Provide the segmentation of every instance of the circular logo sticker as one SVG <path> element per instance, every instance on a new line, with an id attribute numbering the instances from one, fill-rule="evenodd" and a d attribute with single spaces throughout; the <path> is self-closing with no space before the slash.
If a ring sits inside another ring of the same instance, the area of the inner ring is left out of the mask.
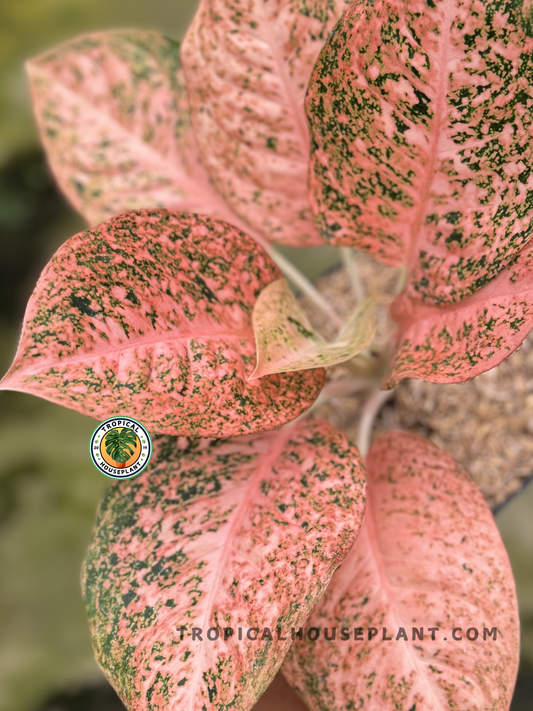
<path id="1" fill-rule="evenodd" d="M 121 416 L 107 419 L 98 426 L 92 436 L 90 444 L 90 454 L 92 462 L 101 473 L 108 477 L 116 479 L 125 479 L 134 477 L 141 473 L 149 462 L 152 455 L 152 444 L 150 436 L 145 427 L 137 421 L 131 418 Z"/>

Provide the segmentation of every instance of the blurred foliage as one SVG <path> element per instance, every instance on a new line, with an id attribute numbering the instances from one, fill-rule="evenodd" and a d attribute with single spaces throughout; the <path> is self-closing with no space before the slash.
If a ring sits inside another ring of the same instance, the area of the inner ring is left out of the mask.
<path id="1" fill-rule="evenodd" d="M 533 707 L 533 514 L 533 484 L 531 481 L 525 489 L 502 508 L 495 518 L 511 562 L 516 583 L 520 613 L 521 627 L 521 664 L 518 684 L 510 711 L 530 711 Z"/>
<path id="2" fill-rule="evenodd" d="M 277 245 L 277 249 L 282 253 L 291 261 L 298 266 L 299 270 L 305 274 L 308 278 L 313 280 L 331 270 L 342 263 L 339 249 L 328 245 L 302 248 L 293 247 L 281 245 Z"/>
<path id="3" fill-rule="evenodd" d="M 124 711 L 125 708 L 119 698 L 110 685 L 101 685 L 85 688 L 74 691 L 68 691 L 55 694 L 42 704 L 36 711 Z"/>
<path id="4" fill-rule="evenodd" d="M 107 485 L 107 479 L 96 472 L 88 457 L 88 443 L 95 424 L 91 419 L 29 396 L 15 393 L 2 393 L 2 413 L 0 421 L 0 568 L 2 572 L 0 590 L 0 708 L 4 711 L 28 711 L 54 690 L 101 679 L 92 655 L 80 590 L 79 573 L 95 515 L 96 507 Z"/>
<path id="5" fill-rule="evenodd" d="M 79 574 L 95 515 L 96 507 L 109 481 L 94 469 L 88 457 L 88 442 L 96 422 L 57 406 L 19 393 L 0 393 L 0 571 L 0 711 L 32 711 L 42 709 L 114 711 L 122 707 L 94 662 L 80 589 Z M 14 353 L 23 310 L 40 271 L 56 248 L 69 236 L 84 228 L 83 220 L 69 209 L 53 183 L 39 147 L 23 65 L 24 60 L 76 35 L 97 30 L 124 27 L 160 30 L 176 39 L 182 36 L 192 17 L 197 1 L 137 0 L 0 0 L 0 256 L 0 369 L 5 372 Z"/>
<path id="6" fill-rule="evenodd" d="M 0 165 L 17 151 L 37 142 L 37 136 L 31 112 L 29 92 L 23 65 L 24 61 L 78 34 L 106 29 L 127 27 L 158 30 L 174 38 L 182 37 L 193 16 L 198 0 L 48 0 L 0 0 Z"/>
<path id="7" fill-rule="evenodd" d="M 12 157 L 0 172 L 0 236 L 1 241 L 0 280 L 0 320 L 19 325 L 29 296 L 42 269 L 55 249 L 69 236 L 84 228 L 83 220 L 72 213 L 57 188 L 44 162 L 41 148 L 36 148 Z"/>

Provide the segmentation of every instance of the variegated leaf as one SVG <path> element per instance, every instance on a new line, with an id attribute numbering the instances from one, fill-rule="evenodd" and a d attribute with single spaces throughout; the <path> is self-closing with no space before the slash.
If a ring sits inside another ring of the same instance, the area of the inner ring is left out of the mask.
<path id="1" fill-rule="evenodd" d="M 278 375 L 248 383 L 256 361 L 252 321 L 253 306 L 260 291 L 281 274 L 265 252 L 251 239 L 227 223 L 194 215 L 145 210 L 122 215 L 67 240 L 47 265 L 30 300 L 16 359 L 0 387 L 35 394 L 101 420 L 121 412 L 137 418 L 152 432 L 200 436 L 221 437 L 276 428 L 299 415 L 316 399 L 324 380 L 324 370 Z"/>
<path id="2" fill-rule="evenodd" d="M 309 152 L 309 138 L 304 109 L 304 98 L 311 70 L 321 47 L 342 11 L 349 5 L 348 0 L 203 0 L 184 41 L 182 54 L 193 121 L 203 162 L 219 192 L 240 217 L 270 240 L 296 245 L 320 244 L 322 240 L 315 229 L 307 196 Z"/>
<path id="3" fill-rule="evenodd" d="M 270 283 L 259 296 L 255 304 L 253 314 L 253 323 L 256 345 L 256 367 L 252 375 L 251 380 L 273 373 L 279 373 L 330 366 L 349 360 L 359 353 L 371 340 L 377 326 L 373 299 L 367 299 L 356 308 L 341 330 L 336 340 L 332 343 L 327 343 L 315 330 L 295 298 L 286 280 L 282 279 Z"/>
<path id="4" fill-rule="evenodd" d="M 336 27 L 313 72 L 307 102 L 313 145 L 311 182 L 318 225 L 323 234 L 335 244 L 349 244 L 368 251 L 389 264 L 406 264 L 409 270 L 408 295 L 429 304 L 453 303 L 472 294 L 510 264 L 533 233 L 533 78 L 531 21 L 524 16 L 521 2 L 476 0 L 378 0 L 371 3 L 355 2 Z"/>
<path id="5" fill-rule="evenodd" d="M 393 711 L 508 711 L 518 667 L 519 630 L 517 605 L 512 571 L 492 514 L 470 477 L 446 454 L 431 443 L 415 435 L 397 432 L 384 435 L 373 444 L 368 457 L 368 500 L 364 523 L 357 541 L 306 625 L 328 630 L 329 642 L 322 638 L 313 643 L 295 641 L 283 666 L 284 674 L 304 698 L 311 711 L 347 711 L 351 709 Z M 337 627 L 336 639 L 332 641 L 332 627 Z"/>
<path id="6" fill-rule="evenodd" d="M 445 383 L 462 382 L 489 370 L 497 365 L 518 348 L 533 327 L 533 248 L 526 246 L 513 266 L 505 270 L 495 279 L 485 287 L 460 303 L 439 307 L 414 304 L 404 292 L 392 303 L 391 311 L 393 316 L 400 325 L 395 356 L 392 365 L 392 373 L 385 385 L 390 388 L 406 377 L 415 377 L 434 382 Z"/>
<path id="7" fill-rule="evenodd" d="M 291 628 L 298 630 L 323 592 L 331 576 L 349 550 L 361 524 L 364 504 L 364 474 L 357 450 L 326 422 L 313 421 L 297 424 L 266 435 L 245 437 L 223 442 L 188 444 L 174 438 L 158 438 L 150 468 L 137 478 L 112 485 L 103 500 L 85 565 L 83 586 L 97 660 L 130 711 L 213 711 L 250 709 L 273 678 L 291 642 Z M 201 640 L 192 636 L 193 628 L 201 629 Z"/>
<path id="8" fill-rule="evenodd" d="M 114 215 L 133 209 L 163 207 L 176 210 L 214 215 L 239 226 L 243 225 L 213 188 L 199 158 L 197 146 L 190 122 L 186 92 L 180 66 L 180 44 L 155 33 L 135 31 L 118 31 L 93 34 L 76 39 L 29 62 L 27 66 L 31 81 L 35 112 L 50 165 L 59 184 L 72 203 L 93 225 Z"/>

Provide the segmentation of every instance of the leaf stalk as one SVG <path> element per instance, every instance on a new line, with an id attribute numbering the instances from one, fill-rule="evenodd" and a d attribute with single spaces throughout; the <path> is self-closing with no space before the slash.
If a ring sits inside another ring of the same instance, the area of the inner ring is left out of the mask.
<path id="1" fill-rule="evenodd" d="M 309 279 L 288 259 L 273 247 L 269 246 L 266 251 L 287 278 L 297 288 L 310 298 L 321 311 L 330 318 L 337 328 L 342 327 L 342 320 L 327 300 L 320 293 Z"/>
<path id="2" fill-rule="evenodd" d="M 341 247 L 340 251 L 343 264 L 347 272 L 350 282 L 351 290 L 356 302 L 359 303 L 363 301 L 366 297 L 366 291 L 360 275 L 357 263 L 357 255 L 350 247 Z"/>

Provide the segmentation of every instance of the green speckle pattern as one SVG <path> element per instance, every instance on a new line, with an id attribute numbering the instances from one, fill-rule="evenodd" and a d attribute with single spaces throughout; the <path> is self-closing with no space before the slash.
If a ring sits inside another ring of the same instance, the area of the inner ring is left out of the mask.
<path id="1" fill-rule="evenodd" d="M 305 626 L 337 628 L 336 640 L 327 641 L 323 634 L 317 643 L 295 641 L 284 663 L 282 672 L 303 697 L 310 711 L 475 711 L 508 711 L 518 668 L 519 646 L 519 624 L 515 587 L 509 561 L 492 514 L 477 487 L 463 469 L 435 445 L 415 435 L 393 431 L 379 438 L 372 446 L 366 461 L 368 476 L 368 497 L 364 523 L 354 546 Z M 496 631 L 497 638 L 483 637 L 483 628 Z M 479 633 L 476 640 L 466 638 L 471 626 Z M 351 638 L 341 640 L 342 627 Z M 422 639 L 412 631 L 423 628 Z M 368 639 L 372 626 L 377 636 Z M 363 629 L 355 640 L 355 630 Z"/>
<path id="2" fill-rule="evenodd" d="M 496 277 L 492 282 L 472 296 L 456 304 L 445 306 L 426 306 L 409 298 L 406 293 L 401 294 L 392 305 L 391 312 L 400 327 L 397 337 L 397 345 L 390 376 L 385 386 L 392 387 L 405 377 L 415 377 L 433 382 L 444 383 L 463 382 L 493 368 L 517 349 L 533 327 L 533 249 L 527 245 L 519 255 L 515 263 Z"/>
<path id="3" fill-rule="evenodd" d="M 174 210 L 210 214 L 242 227 L 242 223 L 213 188 L 199 158 L 195 137 L 191 126 L 184 80 L 181 73 L 180 44 L 157 33 L 136 31 L 112 31 L 92 34 L 75 39 L 29 62 L 27 67 L 32 89 L 33 103 L 42 141 L 55 177 L 72 204 L 93 225 L 128 210 L 162 207 Z"/>
<path id="4" fill-rule="evenodd" d="M 348 552 L 360 528 L 364 507 L 365 474 L 357 450 L 326 422 L 307 421 L 271 433 L 215 442 L 156 437 L 152 462 L 138 478 L 111 485 L 101 505 L 83 573 L 83 587 L 97 660 L 130 711 L 224 711 L 249 711 L 274 676 L 291 644 L 291 628 L 299 629 L 319 599 L 334 572 Z M 247 629 L 259 628 L 258 640 L 247 639 Z M 193 627 L 202 629 L 202 641 L 192 636 Z M 224 628 L 232 628 L 235 634 L 224 639 Z M 240 641 L 238 628 L 245 630 Z"/>
<path id="5" fill-rule="evenodd" d="M 18 352 L 11 368 L 0 384 L 1 388 L 31 393 L 99 419 L 122 414 L 137 418 L 150 432 L 191 436 L 224 437 L 276 428 L 298 416 L 314 402 L 324 382 L 323 369 L 270 376 L 254 382 L 247 381 L 255 366 L 255 347 L 251 316 L 255 300 L 264 287 L 281 276 L 276 266 L 255 241 L 225 222 L 190 214 L 176 214 L 161 210 L 146 210 L 123 214 L 68 240 L 56 253 L 43 272 L 28 305 Z"/>
<path id="6" fill-rule="evenodd" d="M 311 79 L 306 103 L 312 137 L 311 189 L 318 227 L 332 244 L 347 244 L 368 251 L 388 264 L 405 264 L 409 270 L 408 293 L 429 306 L 457 302 L 482 288 L 513 260 L 532 236 L 533 214 L 533 40 L 524 22 L 522 3 L 511 0 L 379 0 L 369 3 L 355 2 L 339 22 L 321 54 Z"/>
<path id="7" fill-rule="evenodd" d="M 349 4 L 349 0 L 202 0 L 199 9 L 183 43 L 182 57 L 194 126 L 202 159 L 216 188 L 236 213 L 256 231 L 272 241 L 299 246 L 320 244 L 324 241 L 315 228 L 308 195 L 309 136 L 304 107 L 304 97 L 313 66 L 320 50 L 334 24 Z"/>

